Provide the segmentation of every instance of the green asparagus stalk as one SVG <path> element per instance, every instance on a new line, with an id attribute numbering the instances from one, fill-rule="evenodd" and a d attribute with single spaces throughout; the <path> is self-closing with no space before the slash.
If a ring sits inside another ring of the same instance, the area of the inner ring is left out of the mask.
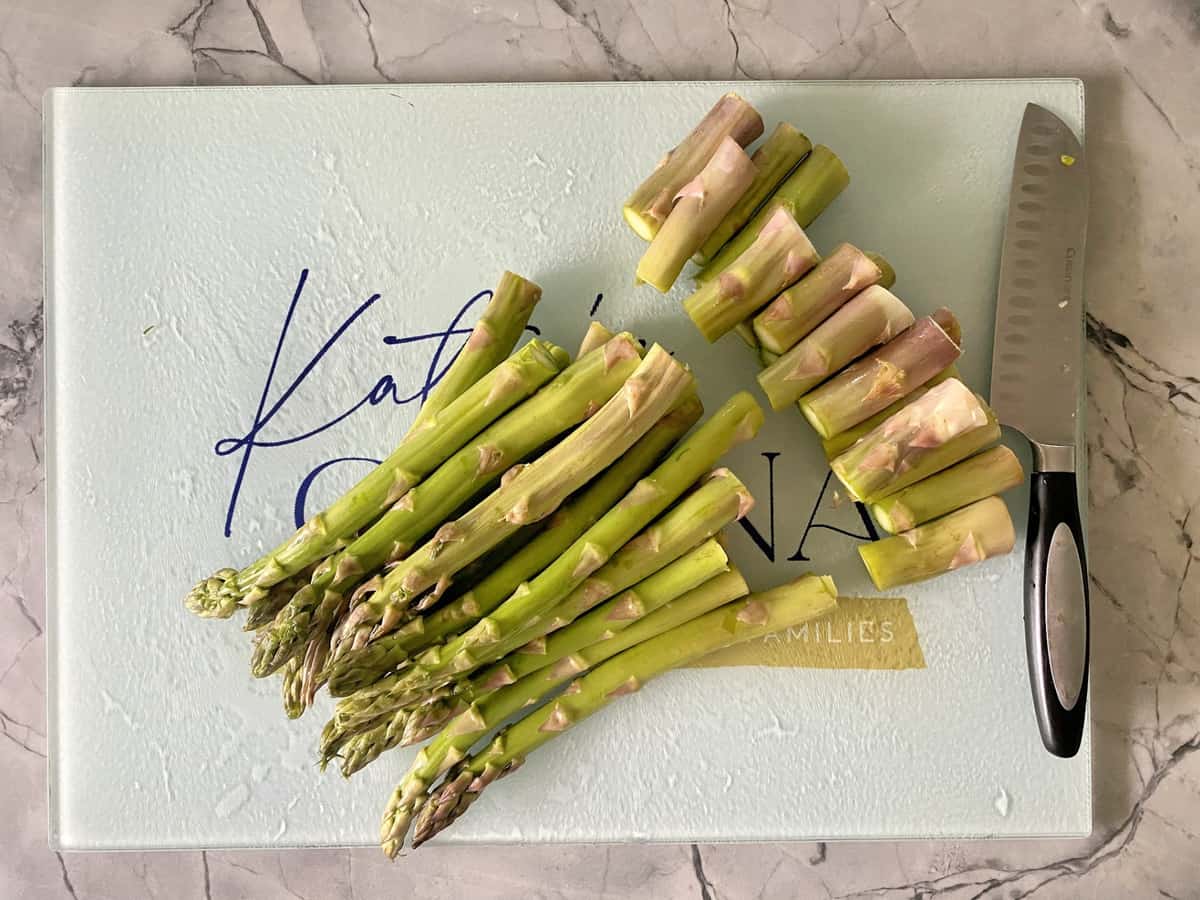
<path id="1" fill-rule="evenodd" d="M 415 652 L 464 629 L 497 608 L 521 583 L 545 569 L 633 487 L 637 481 L 697 422 L 703 410 L 699 400 L 691 396 L 660 420 L 640 441 L 574 499 L 556 512 L 538 535 L 467 592 L 450 599 L 444 605 L 357 650 L 350 651 L 333 663 L 328 682 L 332 696 L 344 697 L 368 685 L 408 659 Z"/>
<path id="2" fill-rule="evenodd" d="M 894 281 L 894 272 L 881 257 L 873 258 L 849 243 L 842 243 L 797 283 L 783 292 L 753 318 L 753 330 L 760 344 L 774 353 L 783 354 L 839 309 L 855 295 L 871 285 L 879 284 L 888 289 Z"/>
<path id="3" fill-rule="evenodd" d="M 438 431 L 456 422 L 454 415 L 448 412 L 448 407 L 507 358 L 519 340 L 542 293 L 538 285 L 511 272 L 505 270 L 488 304 L 459 354 L 424 401 L 410 429 L 410 437 L 425 431 Z"/>
<path id="4" fill-rule="evenodd" d="M 676 196 L 671 211 L 639 262 L 636 272 L 639 281 L 649 283 L 662 293 L 667 293 L 672 287 L 686 263 L 752 184 L 756 171 L 750 158 L 738 143 L 727 136 L 721 141 L 713 155 L 697 176 L 682 187 Z"/>
<path id="5" fill-rule="evenodd" d="M 412 736 L 410 741 L 421 740 L 437 732 L 462 704 L 473 703 L 539 669 L 552 665 L 563 673 L 564 680 L 581 671 L 578 652 L 621 631 L 627 626 L 665 604 L 727 571 L 727 556 L 715 540 L 711 539 L 617 597 L 599 606 L 572 624 L 556 632 L 546 641 L 543 653 L 516 653 L 506 658 L 503 665 L 489 669 L 461 685 L 449 697 L 417 708 L 422 734 Z M 342 749 L 342 774 L 347 777 L 371 762 L 409 733 L 408 724 L 413 718 L 406 715 L 403 730 L 394 717 L 352 738 Z M 503 713 L 502 718 L 517 711 L 515 707 Z"/>
<path id="6" fill-rule="evenodd" d="M 854 426 L 907 395 L 953 363 L 961 353 L 960 343 L 950 334 L 959 332 L 957 320 L 949 310 L 944 308 L 920 320 L 874 352 L 860 359 L 800 399 L 800 410 L 822 438 L 828 438 Z"/>
<path id="7" fill-rule="evenodd" d="M 647 241 L 651 241 L 667 218 L 674 198 L 681 189 L 698 174 L 713 155 L 724 138 L 730 137 L 743 147 L 749 145 L 763 133 L 764 126 L 761 118 L 751 105 L 735 93 L 728 93 L 721 97 L 690 134 L 664 156 L 653 172 L 626 200 L 623 207 L 624 218 L 637 234 Z"/>
<path id="8" fill-rule="evenodd" d="M 242 630 L 254 632 L 270 624 L 280 609 L 286 605 L 297 590 L 301 589 L 310 579 L 315 566 L 310 566 L 280 582 L 267 588 L 253 588 L 246 598 L 247 617 Z"/>
<path id="9" fill-rule="evenodd" d="M 874 542 L 860 545 L 859 552 L 876 588 L 883 590 L 931 578 L 1011 551 L 1015 541 L 1014 527 L 1006 505 L 999 497 L 990 497 L 908 531 Z"/>
<path id="10" fill-rule="evenodd" d="M 818 144 L 808 156 L 777 189 L 772 197 L 754 215 L 742 230 L 725 244 L 696 277 L 697 282 L 704 283 L 714 279 L 728 268 L 757 238 L 761 230 L 780 208 L 785 208 L 802 228 L 806 228 L 824 211 L 849 183 L 849 176 L 843 164 L 829 148 Z"/>
<path id="11" fill-rule="evenodd" d="M 827 460 L 832 460 L 896 413 L 925 394 L 931 388 L 951 378 L 962 380 L 960 374 L 956 366 L 952 364 L 909 394 L 862 422 L 830 438 L 821 440 Z"/>
<path id="12" fill-rule="evenodd" d="M 718 277 L 700 285 L 684 302 L 684 309 L 705 338 L 713 342 L 753 315 L 782 290 L 792 284 L 817 263 L 818 256 L 810 241 L 787 209 L 780 206 L 760 230 L 755 239 Z"/>
<path id="13" fill-rule="evenodd" d="M 509 366 L 500 366 L 519 338 L 542 291 L 537 285 L 507 271 L 464 347 L 426 402 L 407 438 L 383 462 L 333 504 L 307 521 L 292 537 L 240 572 L 226 568 L 195 586 L 185 601 L 188 608 L 199 616 L 225 618 L 233 614 L 238 605 L 254 605 L 249 592 L 271 586 L 327 556 L 342 541 L 372 522 L 383 507 L 395 502 L 410 487 L 452 455 L 474 435 L 560 371 L 568 360 L 542 343 L 516 357 Z M 435 414 L 444 412 L 438 427 L 433 427 Z"/>
<path id="14" fill-rule="evenodd" d="M 810 334 L 781 356 L 776 363 L 760 372 L 757 379 L 773 408 L 779 410 L 793 403 L 844 366 L 873 347 L 886 342 L 912 324 L 915 318 L 906 305 L 885 288 L 875 285 L 859 293 Z"/>
<path id="15" fill-rule="evenodd" d="M 406 556 L 413 544 L 428 534 L 470 498 L 500 478 L 501 472 L 556 436 L 584 420 L 595 407 L 615 394 L 639 363 L 638 347 L 630 335 L 623 334 L 564 369 L 552 382 L 483 431 L 412 490 L 408 491 L 370 528 L 352 544 L 316 567 L 311 582 L 296 593 L 261 637 L 252 658 L 252 671 L 258 678 L 275 670 L 307 643 L 310 638 L 329 623 L 332 610 L 371 573 Z"/>
<path id="16" fill-rule="evenodd" d="M 424 806 L 429 786 L 450 767 L 463 760 L 473 744 L 503 721 L 577 675 L 626 650 L 664 633 L 747 594 L 748 588 L 740 573 L 733 568 L 670 602 L 611 637 L 574 653 L 573 657 L 582 668 L 567 666 L 532 673 L 500 689 L 485 699 L 473 704 L 439 732 L 434 740 L 417 755 L 408 772 L 394 792 L 384 816 L 382 843 L 399 847 L 407 833 L 412 818 Z"/>
<path id="17" fill-rule="evenodd" d="M 440 596 L 456 572 L 521 527 L 551 515 L 566 498 L 619 458 L 694 387 L 694 380 L 686 368 L 660 346 L 655 344 L 619 392 L 587 421 L 461 517 L 442 526 L 428 543 L 397 564 L 371 598 L 351 611 L 336 635 L 332 654 L 358 647 L 396 628 L 415 599 L 433 587 Z"/>
<path id="18" fill-rule="evenodd" d="M 999 494 L 1022 483 L 1025 477 L 1022 465 L 1013 452 L 1005 446 L 998 446 L 963 461 L 897 492 L 872 505 L 869 510 L 881 528 L 892 534 L 903 532 L 993 495 Z"/>
<path id="19" fill-rule="evenodd" d="M 418 846 L 455 821 L 491 782 L 517 769 L 528 754 L 555 736 L 582 721 L 614 699 L 638 690 L 648 681 L 666 670 L 687 664 L 730 645 L 759 637 L 821 615 L 836 607 L 836 588 L 828 576 L 805 576 L 788 584 L 723 606 L 615 655 L 573 682 L 560 696 L 504 729 L 483 751 L 460 761 L 448 770 L 444 781 L 429 797 L 416 819 L 413 846 Z M 389 806 L 382 831 L 383 850 L 391 857 L 398 852 L 403 835 L 396 836 L 402 815 L 393 820 L 393 806 Z M 409 794 L 420 794 L 412 785 Z"/>
<path id="20" fill-rule="evenodd" d="M 831 468 L 855 500 L 870 504 L 940 471 L 997 441 L 1001 432 L 994 415 L 984 402 L 955 378 L 941 383 L 891 417 L 832 461 Z"/>
<path id="21" fill-rule="evenodd" d="M 576 357 L 581 357 L 612 339 L 615 335 L 602 323 L 594 320 L 590 322 Z"/>
<path id="22" fill-rule="evenodd" d="M 610 557 L 602 548 L 599 554 L 609 561 L 588 574 L 569 591 L 563 591 L 557 573 L 548 570 L 467 632 L 420 655 L 413 666 L 349 697 L 338 705 L 337 716 L 347 721 L 368 722 L 383 714 L 419 701 L 424 694 L 526 645 L 529 652 L 539 648 L 541 637 L 571 622 L 600 603 L 653 574 L 748 511 L 754 501 L 742 483 L 728 469 L 719 469 L 699 488 Z"/>
<path id="23" fill-rule="evenodd" d="M 769 197 L 786 177 L 813 148 L 809 139 L 790 124 L 784 122 L 779 124 L 751 157 L 756 173 L 749 187 L 701 246 L 694 259 L 700 265 L 707 263 L 749 220 L 753 214 Z"/>

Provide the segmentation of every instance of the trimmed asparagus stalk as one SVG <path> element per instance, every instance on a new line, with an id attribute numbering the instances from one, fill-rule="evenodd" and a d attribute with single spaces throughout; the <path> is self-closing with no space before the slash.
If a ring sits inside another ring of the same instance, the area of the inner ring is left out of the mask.
<path id="1" fill-rule="evenodd" d="M 653 172 L 626 200 L 623 207 L 624 218 L 637 234 L 646 241 L 652 240 L 669 215 L 672 202 L 679 191 L 698 174 L 713 155 L 724 138 L 730 137 L 744 148 L 763 134 L 763 122 L 756 110 L 736 93 L 728 93 L 721 97 L 690 134 L 664 156 Z"/>
<path id="2" fill-rule="evenodd" d="M 261 637 L 252 659 L 252 671 L 258 678 L 277 669 L 331 621 L 326 615 L 370 573 L 406 556 L 413 544 L 428 534 L 470 498 L 500 478 L 503 471 L 551 439 L 584 420 L 595 407 L 616 393 L 639 362 L 638 347 L 631 335 L 623 334 L 564 369 L 552 382 L 483 431 L 412 490 L 408 491 L 368 530 L 344 550 L 328 558 L 314 572 L 311 582 L 296 593 Z"/>
<path id="3" fill-rule="evenodd" d="M 950 334 L 959 332 L 956 319 L 950 311 L 944 308 L 920 320 L 873 353 L 857 361 L 799 400 L 800 410 L 822 438 L 828 438 L 854 426 L 907 395 L 954 362 L 961 353 L 960 343 Z"/>
<path id="4" fill-rule="evenodd" d="M 699 418 L 703 409 L 699 400 L 691 396 L 660 420 L 640 441 L 574 499 L 554 514 L 545 528 L 532 541 L 492 571 L 477 585 L 426 615 L 415 618 L 396 631 L 348 653 L 334 662 L 329 678 L 330 693 L 341 698 L 367 686 L 409 658 L 411 654 L 473 624 L 498 606 L 524 581 L 538 574 L 568 549 L 575 540 L 611 509 Z"/>
<path id="5" fill-rule="evenodd" d="M 457 421 L 447 408 L 508 357 L 519 340 L 542 293 L 540 286 L 506 270 L 502 275 L 492 297 L 459 354 L 424 401 L 410 429 L 409 437 L 425 431 L 438 431 Z"/>
<path id="6" fill-rule="evenodd" d="M 827 576 L 805 576 L 789 584 L 730 603 L 615 655 L 572 683 L 559 697 L 503 730 L 485 750 L 463 760 L 448 770 L 444 782 L 431 794 L 416 820 L 412 846 L 417 847 L 460 817 L 488 784 L 518 768 L 530 752 L 621 696 L 637 691 L 648 681 L 663 672 L 691 662 L 727 646 L 759 637 L 823 614 L 836 607 L 836 587 Z M 389 809 L 382 835 L 384 853 L 393 856 L 400 849 Z"/>
<path id="7" fill-rule="evenodd" d="M 1000 431 L 994 415 L 983 401 L 955 378 L 941 383 L 887 420 L 831 462 L 831 468 L 855 500 L 870 504 L 940 471 L 998 440 Z"/>
<path id="8" fill-rule="evenodd" d="M 711 158 L 697 176 L 682 187 L 676 196 L 672 209 L 639 262 L 636 272 L 639 281 L 648 283 L 664 294 L 671 289 L 686 263 L 750 187 L 755 177 L 756 169 L 750 158 L 738 143 L 731 138 L 724 137 Z"/>
<path id="9" fill-rule="evenodd" d="M 521 387 L 529 385 L 527 393 L 504 385 L 514 374 L 506 369 L 494 371 L 516 344 L 542 292 L 537 285 L 506 271 L 495 293 L 462 350 L 420 412 L 408 437 L 377 467 L 329 507 L 309 519 L 293 536 L 241 571 L 225 569 L 194 587 L 184 602 L 191 611 L 203 617 L 229 618 L 239 605 L 254 605 L 253 590 L 269 587 L 329 555 L 341 541 L 372 522 L 380 510 L 448 458 L 475 434 L 563 368 L 567 359 L 533 350 L 521 356 Z M 420 427 L 453 403 L 454 408 L 443 417 L 444 428 Z"/>
<path id="10" fill-rule="evenodd" d="M 1006 505 L 999 497 L 990 497 L 908 531 L 874 542 L 860 545 L 859 552 L 876 588 L 883 590 L 931 578 L 1011 551 L 1015 541 L 1014 527 Z"/>
<path id="11" fill-rule="evenodd" d="M 730 240 L 725 245 L 696 276 L 697 282 L 704 283 L 713 280 L 730 266 L 757 238 L 762 229 L 780 208 L 785 208 L 802 228 L 807 228 L 829 205 L 849 183 L 849 176 L 843 164 L 829 148 L 818 144 L 808 156 L 779 187 L 762 208 L 758 210 L 742 230 Z"/>
<path id="12" fill-rule="evenodd" d="M 871 285 L 879 284 L 888 289 L 894 281 L 894 273 L 889 265 L 886 269 L 867 254 L 850 244 L 842 243 L 797 283 L 783 292 L 753 318 L 753 330 L 761 346 L 777 354 L 784 353 L 806 336 L 857 294 Z"/>
<path id="13" fill-rule="evenodd" d="M 590 322 L 577 354 L 577 357 L 581 357 L 611 340 L 615 335 L 602 323 L 594 320 Z"/>
<path id="14" fill-rule="evenodd" d="M 741 576 L 733 566 L 722 575 L 717 575 L 684 596 L 698 595 L 684 605 L 702 602 L 709 604 L 670 624 L 648 632 L 642 624 L 653 618 L 658 626 L 683 611 L 678 609 L 663 618 L 660 614 L 670 591 L 664 590 L 662 581 L 699 551 L 711 553 L 710 541 L 639 583 L 634 588 L 594 609 L 571 624 L 550 634 L 545 641 L 545 653 L 514 652 L 462 683 L 448 696 L 422 705 L 407 715 L 400 744 L 407 745 L 427 739 L 439 730 L 449 718 L 495 691 L 544 669 L 541 694 L 605 658 L 664 629 L 749 592 Z M 626 617 L 630 610 L 644 610 L 644 617 L 633 619 Z M 665 603 L 668 608 L 686 603 L 682 599 Z"/>
<path id="15" fill-rule="evenodd" d="M 822 444 L 827 460 L 832 460 L 893 415 L 922 396 L 931 388 L 951 378 L 962 380 L 960 374 L 956 366 L 952 364 L 912 392 L 866 420 L 828 439 L 823 439 Z"/>
<path id="16" fill-rule="evenodd" d="M 413 666 L 339 703 L 336 715 L 347 721 L 368 721 L 397 708 L 419 701 L 422 695 L 526 645 L 567 624 L 609 598 L 653 574 L 749 511 L 754 501 L 742 483 L 728 469 L 719 469 L 698 489 L 626 545 L 566 593 L 552 577 L 535 579 L 466 633 L 421 655 Z"/>
<path id="17" fill-rule="evenodd" d="M 1010 448 L 999 446 L 971 457 L 939 473 L 909 486 L 872 505 L 869 510 L 881 528 L 892 534 L 903 532 L 993 495 L 999 494 L 1023 482 L 1025 475 L 1020 462 Z"/>
<path id="18" fill-rule="evenodd" d="M 775 211 L 754 240 L 718 277 L 703 284 L 684 301 L 684 309 L 705 338 L 712 343 L 751 316 L 782 290 L 792 284 L 816 264 L 818 256 L 807 236 L 787 209 L 781 207 Z"/>
<path id="19" fill-rule="evenodd" d="M 560 372 L 570 360 L 564 351 L 546 342 L 534 341 L 476 382 L 444 410 L 445 427 L 411 432 L 387 459 L 322 512 L 309 519 L 292 537 L 240 572 L 224 569 L 194 587 L 184 602 L 191 611 L 203 617 L 229 618 L 240 604 L 253 609 L 278 597 L 269 589 L 337 550 L 344 541 L 375 520 L 379 513 L 454 454 L 483 428 L 496 420 Z"/>
<path id="20" fill-rule="evenodd" d="M 392 569 L 370 600 L 357 606 L 341 625 L 332 650 L 335 657 L 341 648 L 361 647 L 373 639 L 395 629 L 414 600 L 433 587 L 439 596 L 457 571 L 522 526 L 541 520 L 555 511 L 565 499 L 625 453 L 694 386 L 694 380 L 688 370 L 660 346 L 655 344 L 619 392 L 578 428 L 461 517 L 442 526 L 431 540 Z"/>
<path id="21" fill-rule="evenodd" d="M 541 668 L 552 665 L 563 672 L 564 681 L 581 671 L 580 650 L 617 633 L 636 620 L 726 571 L 728 559 L 720 545 L 711 539 L 619 596 L 599 606 L 546 641 L 543 654 L 516 653 L 506 658 L 503 665 L 491 668 L 462 684 L 450 697 L 419 707 L 422 736 L 411 735 L 412 742 L 437 733 L 460 705 L 475 702 Z M 397 716 L 352 738 L 342 749 L 342 774 L 347 777 L 371 762 L 409 732 L 408 725 L 412 718 L 402 711 L 396 715 L 404 716 L 404 728 L 398 728 Z M 519 705 L 505 711 L 497 722 L 518 710 Z"/>
<path id="22" fill-rule="evenodd" d="M 462 760 L 478 739 L 508 718 L 576 675 L 575 667 L 554 667 L 547 671 L 533 673 L 497 691 L 460 714 L 421 751 L 392 795 L 385 813 L 382 838 L 385 848 L 393 844 L 397 847 L 403 842 L 413 816 L 424 806 L 429 786 L 448 768 Z M 747 594 L 748 588 L 740 573 L 732 568 L 634 623 L 613 637 L 596 643 L 574 654 L 584 669 L 591 668 L 623 651 L 664 633 Z"/>
<path id="23" fill-rule="evenodd" d="M 749 187 L 703 243 L 693 259 L 700 265 L 707 263 L 749 220 L 754 213 L 769 197 L 783 180 L 813 148 L 808 138 L 788 123 L 781 122 L 750 158 L 757 171 Z"/>
<path id="24" fill-rule="evenodd" d="M 874 285 L 859 293 L 810 334 L 781 356 L 775 363 L 758 374 L 757 380 L 775 410 L 779 410 L 791 404 L 853 360 L 873 347 L 886 342 L 913 324 L 914 318 L 908 307 L 887 289 Z"/>

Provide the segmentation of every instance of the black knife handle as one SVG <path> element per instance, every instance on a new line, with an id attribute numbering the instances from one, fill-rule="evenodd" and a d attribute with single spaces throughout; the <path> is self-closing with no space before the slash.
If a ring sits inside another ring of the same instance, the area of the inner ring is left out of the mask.
<path id="1" fill-rule="evenodd" d="M 1034 472 L 1032 479 L 1026 553 L 1025 619 L 1028 662 L 1036 716 L 1043 741 L 1048 751 L 1059 757 L 1072 758 L 1080 747 L 1084 730 L 1090 656 L 1090 610 L 1086 561 L 1075 474 L 1071 472 Z"/>

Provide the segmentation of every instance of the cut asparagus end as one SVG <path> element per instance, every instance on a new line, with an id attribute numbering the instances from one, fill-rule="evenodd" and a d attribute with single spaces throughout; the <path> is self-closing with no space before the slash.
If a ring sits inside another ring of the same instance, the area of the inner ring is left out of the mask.
<path id="1" fill-rule="evenodd" d="M 794 403 L 841 368 L 871 348 L 888 341 L 895 335 L 912 325 L 914 318 L 908 307 L 887 289 L 874 284 L 858 294 L 809 335 L 781 356 L 777 362 L 758 374 L 757 380 L 775 410 L 779 410 Z"/>
<path id="2" fill-rule="evenodd" d="M 697 175 L 712 156 L 723 139 L 729 137 L 743 147 L 749 145 L 762 134 L 764 127 L 761 117 L 749 103 L 735 93 L 729 93 L 721 97 L 690 134 L 664 156 L 651 175 L 636 188 L 623 205 L 624 218 L 637 234 L 647 242 L 653 239 L 671 211 L 671 202 L 681 188 Z"/>
<path id="3" fill-rule="evenodd" d="M 611 340 L 616 335 L 602 323 L 592 320 L 589 325 L 578 351 L 577 357 L 581 357 Z"/>
<path id="4" fill-rule="evenodd" d="M 671 211 L 638 264 L 637 278 L 664 293 L 670 290 L 688 260 L 750 186 L 755 174 L 755 167 L 741 146 L 730 137 L 724 137 L 712 157 L 696 177 L 683 186 L 676 196 Z"/>
<path id="5" fill-rule="evenodd" d="M 730 239 L 698 274 L 695 279 L 700 283 L 713 280 L 729 267 L 757 238 L 762 229 L 779 208 L 785 208 L 802 228 L 808 227 L 829 205 L 849 183 L 849 176 L 843 164 L 829 148 L 818 144 L 808 156 L 778 188 L 774 194 L 737 235 Z"/>
<path id="6" fill-rule="evenodd" d="M 891 289 L 896 280 L 896 272 L 887 259 L 882 255 L 872 251 L 866 251 L 866 256 L 881 270 L 881 277 L 877 283 L 886 288 Z"/>
<path id="7" fill-rule="evenodd" d="M 701 286 L 684 301 L 684 309 L 707 340 L 715 341 L 759 310 L 782 290 L 795 282 L 816 264 L 819 255 L 788 209 L 780 206 L 763 226 L 753 242 L 716 278 Z"/>
<path id="8" fill-rule="evenodd" d="M 879 349 L 855 362 L 799 400 L 801 411 L 821 437 L 827 439 L 854 426 L 906 396 L 953 363 L 960 354 L 961 333 L 956 319 L 949 310 L 941 309 L 932 316 L 922 318 Z"/>
<path id="9" fill-rule="evenodd" d="M 753 329 L 759 342 L 774 353 L 782 354 L 799 342 L 861 291 L 883 281 L 884 271 L 880 265 L 853 245 L 842 243 L 798 282 L 783 292 L 753 318 Z"/>
<path id="10" fill-rule="evenodd" d="M 906 531 L 990 496 L 999 494 L 1022 483 L 1025 477 L 1023 467 L 1014 453 L 1006 446 L 998 446 L 969 458 L 930 477 L 917 482 L 871 505 L 870 510 L 875 520 L 884 531 L 894 534 Z"/>
<path id="11" fill-rule="evenodd" d="M 984 402 L 955 378 L 938 385 L 891 417 L 832 461 L 831 468 L 855 500 L 871 504 L 948 467 L 998 440 L 1000 430 L 994 415 Z"/>
<path id="12" fill-rule="evenodd" d="M 1006 505 L 999 497 L 990 497 L 913 529 L 876 542 L 860 545 L 859 552 L 876 588 L 884 590 L 934 577 L 1011 551 L 1015 542 L 1014 527 Z"/>
<path id="13" fill-rule="evenodd" d="M 790 124 L 784 122 L 779 124 L 753 155 L 751 159 L 756 169 L 754 179 L 746 191 L 719 223 L 694 256 L 699 265 L 707 263 L 734 234 L 740 230 L 783 180 L 812 149 L 810 140 Z"/>
<path id="14" fill-rule="evenodd" d="M 923 395 L 931 388 L 951 378 L 962 380 L 956 365 L 950 365 L 913 392 L 866 420 L 828 439 L 822 439 L 823 449 L 827 460 L 832 460 L 893 415 Z"/>

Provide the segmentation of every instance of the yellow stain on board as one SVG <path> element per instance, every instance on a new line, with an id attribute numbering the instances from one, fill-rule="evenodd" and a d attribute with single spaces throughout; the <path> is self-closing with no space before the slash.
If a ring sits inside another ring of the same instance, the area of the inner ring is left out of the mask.
<path id="1" fill-rule="evenodd" d="M 698 667 L 758 666 L 801 668 L 889 670 L 924 669 L 926 665 L 914 621 L 905 598 L 850 598 L 839 598 L 837 608 L 830 613 L 757 640 L 733 646 L 717 652 L 696 663 Z"/>

